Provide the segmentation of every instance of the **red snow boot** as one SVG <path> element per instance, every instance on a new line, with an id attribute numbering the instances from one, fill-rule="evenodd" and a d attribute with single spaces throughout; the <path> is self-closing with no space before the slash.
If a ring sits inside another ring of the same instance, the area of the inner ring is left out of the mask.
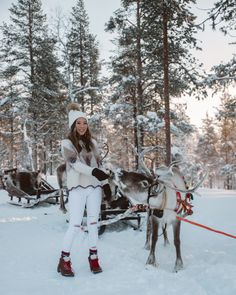
<path id="1" fill-rule="evenodd" d="M 57 268 L 57 271 L 61 273 L 61 275 L 70 277 L 74 277 L 74 273 L 72 269 L 70 257 L 68 256 L 63 256 L 65 257 L 61 257 Z"/>
<path id="2" fill-rule="evenodd" d="M 95 274 L 102 272 L 102 268 L 100 266 L 98 261 L 97 250 L 90 250 L 90 254 L 88 258 L 91 272 Z"/>

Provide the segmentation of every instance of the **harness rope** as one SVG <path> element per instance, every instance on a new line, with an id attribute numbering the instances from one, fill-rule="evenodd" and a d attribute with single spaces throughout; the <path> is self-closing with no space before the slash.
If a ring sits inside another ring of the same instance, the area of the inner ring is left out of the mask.
<path id="1" fill-rule="evenodd" d="M 130 214 L 135 212 L 134 207 L 131 207 L 129 208 L 123 213 L 117 215 L 117 216 L 107 220 L 100 221 L 98 222 L 99 226 L 109 225 L 118 221 L 121 219 L 125 218 L 126 217 Z M 88 230 L 87 229 L 87 226 L 81 226 L 80 228 L 84 231 Z"/>
<path id="2" fill-rule="evenodd" d="M 119 214 L 115 217 L 109 220 L 104 220 L 99 222 L 99 224 L 100 226 L 107 225 L 114 223 L 120 220 L 121 219 L 125 218 L 125 217 L 134 212 L 132 208 L 133 207 L 129 208 L 123 213 Z"/>
<path id="3" fill-rule="evenodd" d="M 206 229 L 210 231 L 216 232 L 216 233 L 220 234 L 236 239 L 236 236 L 234 235 L 229 234 L 225 232 L 217 230 L 212 228 L 196 222 L 188 220 L 188 219 L 182 217 L 177 215 L 176 217 L 178 220 L 186 222 L 199 227 Z"/>

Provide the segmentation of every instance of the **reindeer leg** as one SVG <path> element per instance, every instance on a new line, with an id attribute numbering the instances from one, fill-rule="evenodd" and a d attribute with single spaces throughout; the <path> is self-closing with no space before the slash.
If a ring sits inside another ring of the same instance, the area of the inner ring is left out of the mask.
<path id="1" fill-rule="evenodd" d="M 144 248 L 147 250 L 150 250 L 150 246 L 151 232 L 151 212 L 152 211 L 148 210 L 147 215 L 147 219 L 146 234 L 146 239 Z"/>
<path id="2" fill-rule="evenodd" d="M 170 244 L 168 239 L 167 232 L 167 224 L 165 224 L 162 228 L 164 239 L 164 246 L 166 246 Z"/>
<path id="3" fill-rule="evenodd" d="M 176 260 L 175 264 L 174 271 L 177 272 L 181 269 L 183 268 L 183 262 L 181 256 L 181 250 L 180 243 L 181 245 L 180 238 L 180 228 L 181 222 L 178 220 L 176 220 L 173 224 L 174 242 L 174 243 L 176 250 Z"/>
<path id="4" fill-rule="evenodd" d="M 62 189 L 60 189 L 60 210 L 65 214 L 67 211 L 66 206 L 65 208 L 64 195 L 64 190 Z"/>
<path id="5" fill-rule="evenodd" d="M 151 247 L 148 259 L 147 260 L 146 264 L 155 266 L 155 268 L 158 264 L 156 262 L 155 253 L 155 249 L 158 237 L 158 230 L 159 224 L 158 220 L 154 216 L 150 216 L 151 221 L 152 231 Z"/>

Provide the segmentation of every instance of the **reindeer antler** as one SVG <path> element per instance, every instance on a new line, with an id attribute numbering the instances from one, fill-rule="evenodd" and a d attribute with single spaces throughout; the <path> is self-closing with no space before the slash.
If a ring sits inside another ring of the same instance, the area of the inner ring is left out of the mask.
<path id="1" fill-rule="evenodd" d="M 166 166 L 164 165 L 156 168 L 155 173 L 158 176 L 165 175 L 169 174 L 167 173 L 173 174 L 173 172 L 172 168 L 176 165 L 181 163 L 183 161 L 179 160 L 178 160 L 171 162 L 169 166 Z"/>
<path id="2" fill-rule="evenodd" d="M 107 143 L 104 143 L 103 148 L 104 149 L 106 149 L 106 153 L 105 154 L 101 160 L 102 163 L 103 161 L 107 156 L 109 152 L 109 147 Z"/>
<path id="3" fill-rule="evenodd" d="M 142 152 L 139 155 L 136 150 L 135 148 L 134 150 L 135 152 L 138 157 L 138 160 L 140 165 L 147 176 L 151 177 L 151 178 L 155 177 L 155 176 L 154 172 L 149 169 L 146 165 L 144 161 L 144 156 L 146 153 L 150 153 L 150 152 L 155 150 L 164 149 L 162 146 L 156 145 L 157 146 L 152 146 L 143 148 Z"/>

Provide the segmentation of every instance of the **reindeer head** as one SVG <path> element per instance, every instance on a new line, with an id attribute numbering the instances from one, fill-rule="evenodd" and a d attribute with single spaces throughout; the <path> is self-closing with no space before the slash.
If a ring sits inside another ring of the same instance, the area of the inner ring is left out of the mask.
<path id="1" fill-rule="evenodd" d="M 129 198 L 133 198 L 141 203 L 146 203 L 147 201 L 149 187 L 153 184 L 153 179 L 148 177 L 143 174 L 135 172 L 129 172 L 121 169 L 117 169 L 116 171 L 112 173 L 111 178 L 112 181 L 116 184 L 123 195 Z"/>

